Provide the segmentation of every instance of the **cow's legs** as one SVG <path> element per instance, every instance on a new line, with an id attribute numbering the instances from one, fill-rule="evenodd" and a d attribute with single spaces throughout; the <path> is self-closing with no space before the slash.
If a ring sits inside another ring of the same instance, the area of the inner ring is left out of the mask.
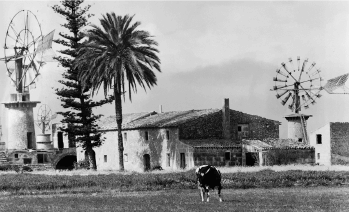
<path id="1" fill-rule="evenodd" d="M 223 200 L 222 201 L 221 191 L 222 187 L 220 183 L 218 187 L 218 191 L 219 201 L 222 202 Z"/>
<path id="2" fill-rule="evenodd" d="M 202 201 L 203 203 L 204 201 L 205 191 L 203 187 L 199 187 L 201 197 Z"/>
<path id="3" fill-rule="evenodd" d="M 207 202 L 209 202 L 210 195 L 209 192 L 209 188 L 210 187 L 206 186 L 205 190 L 207 193 Z"/>

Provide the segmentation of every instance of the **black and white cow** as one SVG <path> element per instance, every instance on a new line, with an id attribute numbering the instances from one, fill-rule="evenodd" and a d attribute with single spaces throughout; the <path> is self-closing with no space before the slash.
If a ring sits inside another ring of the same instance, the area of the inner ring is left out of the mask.
<path id="1" fill-rule="evenodd" d="M 207 202 L 209 202 L 209 196 L 210 198 L 209 192 L 209 188 L 214 189 L 217 185 L 218 189 L 218 194 L 220 202 L 222 202 L 221 191 L 222 187 L 221 182 L 221 174 L 219 170 L 216 167 L 208 165 L 203 165 L 196 169 L 196 173 L 198 186 L 202 200 L 203 201 L 204 201 L 205 191 L 207 194 Z"/>

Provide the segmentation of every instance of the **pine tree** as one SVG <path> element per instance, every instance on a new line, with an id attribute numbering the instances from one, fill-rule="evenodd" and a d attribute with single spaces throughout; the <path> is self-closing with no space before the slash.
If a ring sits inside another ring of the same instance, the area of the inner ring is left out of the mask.
<path id="1" fill-rule="evenodd" d="M 66 49 L 58 51 L 65 56 L 58 56 L 56 58 L 65 70 L 63 74 L 63 80 L 58 81 L 63 85 L 63 88 L 56 89 L 56 93 L 62 102 L 61 106 L 69 110 L 62 112 L 57 112 L 63 116 L 62 123 L 66 124 L 60 129 L 68 135 L 69 142 L 69 146 L 77 145 L 82 147 L 85 151 L 90 165 L 90 169 L 97 170 L 95 155 L 93 148 L 101 145 L 103 141 L 102 134 L 98 129 L 96 122 L 102 115 L 93 115 L 92 108 L 111 102 L 113 100 L 112 96 L 100 101 L 92 101 L 90 98 L 90 88 L 82 85 L 78 78 L 79 70 L 78 68 L 73 68 L 73 63 L 77 54 L 77 50 L 82 41 L 83 37 L 82 28 L 88 24 L 88 18 L 93 15 L 87 13 L 91 5 L 83 7 L 80 5 L 85 1 L 81 0 L 66 0 L 61 1 L 61 5 L 54 5 L 52 8 L 55 12 L 63 16 L 66 20 L 66 22 L 60 25 L 67 29 L 69 33 L 60 32 L 59 34 L 62 39 L 53 40 L 55 43 L 60 44 L 66 47 Z"/>

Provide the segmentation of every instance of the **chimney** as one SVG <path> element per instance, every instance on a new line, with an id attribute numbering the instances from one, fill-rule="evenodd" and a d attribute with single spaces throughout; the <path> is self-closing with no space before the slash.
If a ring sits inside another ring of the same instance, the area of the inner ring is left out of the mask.
<path id="1" fill-rule="evenodd" d="M 229 102 L 229 98 L 225 98 L 224 100 L 224 104 L 222 109 L 223 119 L 223 138 L 225 139 L 229 139 L 231 138 L 230 125 L 230 113 Z"/>
<path id="2" fill-rule="evenodd" d="M 159 113 L 163 113 L 162 106 L 163 105 L 159 105 Z"/>

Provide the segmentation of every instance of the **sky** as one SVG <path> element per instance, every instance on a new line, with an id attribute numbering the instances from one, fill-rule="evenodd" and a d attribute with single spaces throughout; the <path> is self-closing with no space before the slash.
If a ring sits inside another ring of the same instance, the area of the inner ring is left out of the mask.
<path id="1" fill-rule="evenodd" d="M 135 15 L 133 20 L 141 22 L 140 28 L 149 31 L 157 42 L 161 61 L 161 73 L 156 73 L 158 80 L 157 85 L 145 92 L 139 88 L 137 94 L 133 95 L 132 102 L 127 99 L 123 105 L 123 113 L 131 113 L 157 111 L 162 104 L 163 111 L 175 111 L 197 109 L 222 108 L 224 98 L 229 98 L 231 109 L 280 121 L 280 138 L 287 138 L 287 123 L 284 117 L 292 112 L 275 97 L 275 92 L 270 90 L 274 85 L 273 79 L 276 75 L 276 70 L 282 62 L 287 62 L 288 58 L 309 58 L 309 62 L 316 62 L 316 67 L 321 68 L 321 76 L 326 80 L 349 72 L 349 2 L 343 1 L 336 2 L 324 1 L 313 2 L 299 1 L 226 1 L 222 2 L 212 1 L 103 1 L 86 1 L 83 5 L 91 4 L 90 13 L 95 15 L 89 22 L 98 25 L 103 13 L 114 12 L 118 15 Z M 0 1 L 0 46 L 3 47 L 7 28 L 13 16 L 21 9 L 31 10 L 39 20 L 44 35 L 55 29 L 55 38 L 59 38 L 58 32 L 65 30 L 59 25 L 64 23 L 64 18 L 52 11 L 51 7 L 60 2 L 54 1 Z M 320 99 L 307 110 L 301 112 L 313 116 L 308 121 L 308 131 L 312 132 L 330 122 L 349 122 L 349 95 L 331 95 L 323 91 Z M 31 90 L 31 100 L 47 104 L 53 112 L 62 111 L 61 103 L 54 93 L 54 89 L 62 87 L 58 82 L 64 70 L 57 62 L 47 63 L 41 70 L 36 89 Z M 13 92 L 4 63 L 0 61 L 0 102 L 9 102 L 9 94 Z M 96 109 L 95 114 L 113 115 L 115 112 L 113 103 Z M 6 138 L 6 110 L 1 104 L 1 120 L 3 127 L 3 133 Z M 53 43 L 53 49 L 58 50 L 63 47 Z M 103 90 L 93 98 L 103 98 Z M 37 112 L 38 105 L 34 110 L 34 116 Z M 0 57 L 4 57 L 1 49 Z"/>

